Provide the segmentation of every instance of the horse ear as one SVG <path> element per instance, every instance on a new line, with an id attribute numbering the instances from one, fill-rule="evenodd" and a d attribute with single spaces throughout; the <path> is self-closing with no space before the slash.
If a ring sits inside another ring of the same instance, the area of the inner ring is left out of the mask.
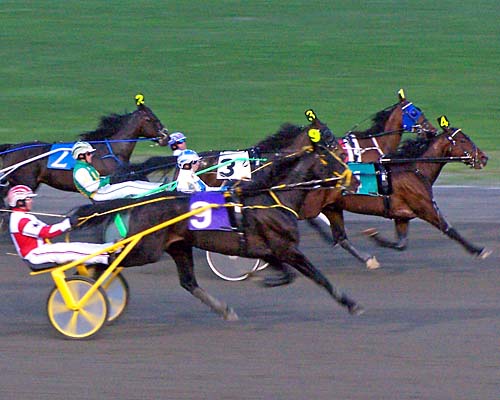
<path id="1" fill-rule="evenodd" d="M 449 129 L 450 125 L 450 123 L 446 116 L 445 115 L 441 115 L 441 116 L 437 118 L 437 121 L 440 127 L 444 130 L 445 130 Z"/>
<path id="2" fill-rule="evenodd" d="M 317 119 L 317 117 L 315 113 L 312 109 L 309 109 L 305 111 L 306 119 L 307 117 L 308 121 L 312 123 L 316 121 Z"/>
<path id="3" fill-rule="evenodd" d="M 135 102 L 137 106 L 138 107 L 143 106 L 145 104 L 144 99 L 144 95 L 141 93 L 139 93 L 135 95 Z"/>
<path id="4" fill-rule="evenodd" d="M 401 102 L 406 100 L 406 98 L 403 88 L 400 88 L 398 92 L 397 92 L 400 103 Z"/>

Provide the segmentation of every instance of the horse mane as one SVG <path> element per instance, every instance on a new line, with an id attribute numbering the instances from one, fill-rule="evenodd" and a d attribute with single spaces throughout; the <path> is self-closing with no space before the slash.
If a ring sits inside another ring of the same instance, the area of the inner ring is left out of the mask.
<path id="1" fill-rule="evenodd" d="M 252 193 L 250 192 L 270 188 L 270 181 L 274 181 L 279 182 L 288 177 L 293 168 L 299 159 L 302 157 L 303 153 L 298 153 L 292 156 L 283 157 L 283 156 L 275 158 L 272 162 L 271 168 L 265 170 L 269 173 L 262 173 L 252 174 L 252 181 L 241 181 L 238 185 L 243 193 Z"/>
<path id="2" fill-rule="evenodd" d="M 281 126 L 280 130 L 276 133 L 259 142 L 256 146 L 261 152 L 275 152 L 281 148 L 285 147 L 295 138 L 303 131 L 303 127 L 297 126 L 290 123 L 286 123 Z"/>
<path id="3" fill-rule="evenodd" d="M 386 122 L 398 104 L 397 103 L 393 105 L 382 110 L 377 112 L 372 118 L 372 126 L 364 131 L 351 131 L 347 134 L 351 134 L 359 138 L 364 138 L 372 136 L 384 132 L 384 126 Z"/>
<path id="4" fill-rule="evenodd" d="M 99 124 L 97 130 L 82 133 L 78 136 L 80 140 L 91 141 L 100 140 L 112 137 L 119 132 L 125 122 L 129 117 L 132 113 L 126 113 L 122 115 L 114 113 L 107 116 L 102 116 Z"/>
<path id="5" fill-rule="evenodd" d="M 392 153 L 387 155 L 387 157 L 392 158 L 417 158 L 421 156 L 428 149 L 430 145 L 433 141 L 433 138 L 419 137 L 413 139 L 408 139 L 401 143 L 397 150 Z"/>

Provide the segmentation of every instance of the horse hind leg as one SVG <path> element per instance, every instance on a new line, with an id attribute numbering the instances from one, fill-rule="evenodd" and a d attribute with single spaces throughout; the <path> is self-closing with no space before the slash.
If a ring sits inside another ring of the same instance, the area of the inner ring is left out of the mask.
<path id="1" fill-rule="evenodd" d="M 396 241 L 392 241 L 384 237 L 374 228 L 367 229 L 362 232 L 379 246 L 383 247 L 390 248 L 401 251 L 406 250 L 408 243 L 409 220 L 403 219 L 395 219 L 395 232 L 397 239 Z"/>
<path id="2" fill-rule="evenodd" d="M 288 264 L 325 289 L 336 302 L 342 306 L 347 308 L 348 312 L 353 315 L 361 315 L 364 311 L 362 306 L 332 285 L 325 275 L 320 271 L 309 261 L 305 255 L 295 248 L 296 249 L 289 249 L 280 261 L 283 264 Z"/>
<path id="3" fill-rule="evenodd" d="M 267 287 L 274 287 L 286 285 L 291 284 L 295 280 L 297 275 L 290 266 L 282 262 L 273 256 L 262 259 L 269 264 L 269 266 L 275 273 L 265 277 L 261 284 Z"/>
<path id="4" fill-rule="evenodd" d="M 191 293 L 195 297 L 208 306 L 225 320 L 230 321 L 237 321 L 239 318 L 235 311 L 225 303 L 215 298 L 198 285 L 194 272 L 194 267 L 192 251 L 192 247 L 182 242 L 177 242 L 170 245 L 168 252 L 172 257 L 176 263 L 180 284 L 185 289 Z"/>

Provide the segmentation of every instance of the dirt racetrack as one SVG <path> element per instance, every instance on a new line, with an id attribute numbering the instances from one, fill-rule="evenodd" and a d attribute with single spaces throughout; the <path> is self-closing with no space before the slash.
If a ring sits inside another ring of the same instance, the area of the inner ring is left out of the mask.
<path id="1" fill-rule="evenodd" d="M 196 251 L 198 280 L 209 292 L 232 305 L 241 317 L 239 322 L 225 322 L 179 287 L 174 263 L 166 256 L 157 264 L 127 270 L 125 274 L 131 289 L 130 304 L 123 317 L 113 325 L 107 326 L 91 341 L 69 341 L 57 335 L 47 320 L 45 302 L 53 283 L 49 276 L 30 277 L 26 266 L 16 257 L 5 254 L 14 250 L 7 234 L 0 238 L 1 265 L 0 286 L 2 297 L 0 304 L 0 400 L 54 399 L 288 399 L 353 399 L 492 400 L 500 398 L 500 245 L 499 241 L 500 189 L 439 187 L 435 191 L 438 204 L 457 229 L 474 243 L 488 246 L 495 251 L 487 260 L 475 260 L 459 246 L 422 221 L 413 222 L 410 229 L 410 248 L 405 252 L 376 248 L 358 233 L 364 228 L 377 227 L 392 236 L 392 223 L 387 220 L 348 214 L 347 227 L 354 244 L 375 254 L 383 267 L 378 271 L 368 271 L 340 248 L 330 249 L 306 224 L 302 224 L 302 249 L 327 276 L 365 306 L 367 313 L 358 317 L 350 316 L 333 302 L 327 294 L 302 277 L 288 287 L 266 289 L 251 280 L 235 283 L 222 281 L 210 272 L 201 251 Z M 80 196 L 43 187 L 36 201 L 36 211 L 63 213 L 74 205 L 85 201 Z"/>

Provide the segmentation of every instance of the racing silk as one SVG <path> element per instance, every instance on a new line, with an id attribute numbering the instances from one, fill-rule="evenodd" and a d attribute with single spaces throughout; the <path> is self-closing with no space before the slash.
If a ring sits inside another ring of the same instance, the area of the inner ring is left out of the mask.
<path id="1" fill-rule="evenodd" d="M 98 191 L 98 189 L 102 188 L 110 183 L 110 177 L 101 177 L 99 173 L 92 165 L 88 163 L 83 161 L 77 160 L 74 167 L 73 172 L 73 177 L 74 183 L 78 191 L 88 198 L 92 198 L 94 193 Z"/>
<path id="2" fill-rule="evenodd" d="M 77 160 L 73 172 L 74 183 L 79 192 L 85 196 L 95 201 L 104 201 L 122 198 L 133 195 L 141 195 L 158 188 L 162 184 L 145 181 L 127 181 L 114 184 L 110 184 L 110 177 L 101 177 L 99 173 L 91 164 Z"/>
<path id="3" fill-rule="evenodd" d="M 70 229 L 71 227 L 68 217 L 58 224 L 49 225 L 40 220 L 33 215 L 25 212 L 22 209 L 14 208 L 10 218 L 9 227 L 11 237 L 17 252 L 22 258 L 26 258 L 29 253 L 35 249 L 45 244 L 45 239 L 49 239 L 57 236 Z"/>
<path id="4" fill-rule="evenodd" d="M 218 191 L 222 189 L 219 187 L 213 187 L 206 185 L 192 170 L 180 169 L 177 180 L 177 184 L 176 191 L 189 192 L 212 191 Z"/>

